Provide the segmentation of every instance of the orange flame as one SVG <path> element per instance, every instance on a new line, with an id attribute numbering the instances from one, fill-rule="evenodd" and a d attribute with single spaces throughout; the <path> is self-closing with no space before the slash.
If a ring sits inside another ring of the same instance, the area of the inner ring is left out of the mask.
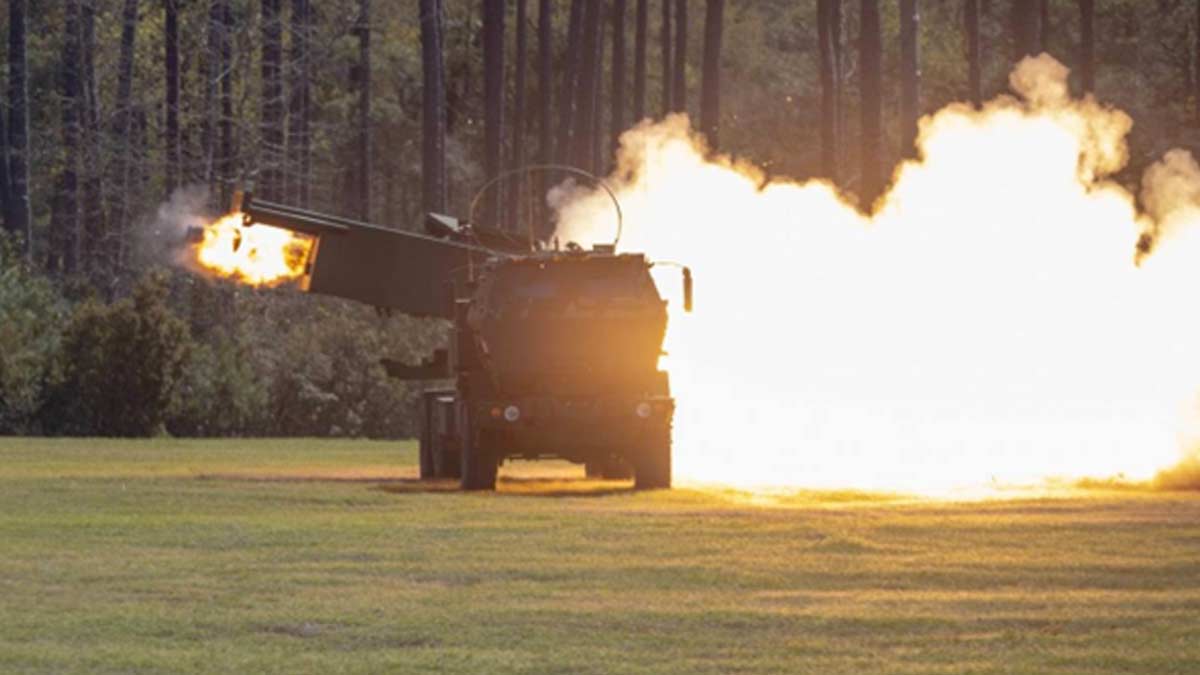
<path id="1" fill-rule="evenodd" d="M 234 212 L 204 226 L 202 240 L 194 246 L 195 259 L 201 267 L 216 274 L 255 286 L 273 286 L 303 277 L 305 265 L 313 245 L 313 238 L 280 228 L 261 224 L 245 226 L 243 214 Z"/>

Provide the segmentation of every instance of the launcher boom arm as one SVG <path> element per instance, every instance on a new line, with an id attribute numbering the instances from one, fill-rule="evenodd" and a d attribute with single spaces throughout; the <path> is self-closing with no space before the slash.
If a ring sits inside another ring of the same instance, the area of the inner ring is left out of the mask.
<path id="1" fill-rule="evenodd" d="M 426 234 L 394 229 L 256 198 L 249 191 L 235 193 L 233 209 L 242 213 L 247 226 L 262 224 L 286 229 L 313 237 L 315 241 L 308 258 L 302 288 L 308 292 L 336 296 L 414 316 L 452 319 L 454 310 L 449 285 L 457 279 L 465 277 L 468 269 L 491 256 L 515 254 L 511 240 L 505 235 L 486 247 L 477 243 L 495 237 L 495 233 L 480 234 L 466 229 L 459 230 L 443 225 Z"/>

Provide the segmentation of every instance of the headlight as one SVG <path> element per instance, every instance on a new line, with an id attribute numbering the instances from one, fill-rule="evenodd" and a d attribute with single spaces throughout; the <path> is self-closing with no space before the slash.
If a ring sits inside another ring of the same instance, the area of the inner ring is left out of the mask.
<path id="1" fill-rule="evenodd" d="M 504 419 L 510 423 L 515 422 L 520 419 L 520 409 L 514 405 L 509 405 L 504 410 Z"/>
<path id="2" fill-rule="evenodd" d="M 635 407 L 635 412 L 638 417 L 644 419 L 648 419 L 652 413 L 652 406 L 647 402 L 641 402 Z"/>

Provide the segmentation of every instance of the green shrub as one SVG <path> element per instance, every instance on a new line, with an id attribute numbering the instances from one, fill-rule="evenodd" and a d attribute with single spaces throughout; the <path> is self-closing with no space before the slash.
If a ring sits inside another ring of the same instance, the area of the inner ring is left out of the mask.
<path id="1" fill-rule="evenodd" d="M 172 435 L 191 437 L 242 436 L 262 434 L 268 421 L 268 385 L 259 378 L 254 366 L 254 356 L 239 331 L 212 336 L 209 343 L 195 344 L 185 366 L 177 398 L 167 421 L 167 429 Z"/>
<path id="2" fill-rule="evenodd" d="M 60 336 L 66 313 L 66 304 L 49 281 L 33 273 L 8 240 L 0 235 L 0 434 L 35 433 L 37 415 L 44 402 L 48 384 L 53 381 L 56 358 L 60 345 Z"/>
<path id="3" fill-rule="evenodd" d="M 46 411 L 47 426 L 53 431 L 72 435 L 147 436 L 162 433 L 167 413 L 177 393 L 191 345 L 187 325 L 173 314 L 168 305 L 168 288 L 165 274 L 151 273 L 141 280 L 130 297 L 107 305 L 91 300 L 77 305 L 64 332 L 60 363 L 63 376 L 55 391 L 53 403 Z"/>
<path id="4" fill-rule="evenodd" d="M 383 318 L 370 308 L 350 302 L 280 290 L 239 294 L 237 313 L 243 319 L 236 325 L 246 359 L 265 388 L 264 416 L 248 434 L 282 436 L 329 436 L 391 438 L 410 436 L 414 433 L 414 386 L 388 378 L 379 360 L 388 357 L 415 362 L 442 341 L 445 329 L 441 322 L 400 317 Z"/>
<path id="5" fill-rule="evenodd" d="M 270 377 L 273 427 L 274 435 L 400 437 L 412 435 L 412 394 L 409 385 L 388 378 L 379 360 L 403 345 L 403 337 L 390 320 L 380 319 L 364 308 L 322 303 L 309 322 L 295 323 L 282 340 L 281 350 L 273 361 L 274 370 Z"/>

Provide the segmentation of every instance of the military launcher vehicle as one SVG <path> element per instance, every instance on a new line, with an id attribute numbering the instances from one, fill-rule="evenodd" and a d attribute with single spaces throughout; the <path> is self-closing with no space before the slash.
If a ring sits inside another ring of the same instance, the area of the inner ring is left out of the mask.
<path id="1" fill-rule="evenodd" d="M 249 192 L 238 194 L 234 205 L 247 225 L 266 224 L 314 236 L 301 287 L 308 292 L 332 295 L 415 316 L 445 318 L 453 323 L 449 344 L 418 365 L 384 361 L 389 374 L 400 379 L 453 382 L 451 387 L 426 391 L 421 398 L 420 473 L 422 478 L 459 478 L 465 490 L 494 490 L 498 467 L 504 460 L 557 458 L 585 464 L 589 476 L 633 480 L 637 489 L 668 488 L 671 484 L 671 427 L 674 410 L 667 374 L 657 368 L 667 324 L 667 308 L 649 272 L 653 264 L 640 254 L 615 252 L 615 244 L 586 250 L 573 244 L 562 250 L 537 250 L 529 239 L 430 213 L 424 233 L 391 229 L 254 198 Z M 684 308 L 691 310 L 692 284 L 690 270 L 683 268 Z"/>

